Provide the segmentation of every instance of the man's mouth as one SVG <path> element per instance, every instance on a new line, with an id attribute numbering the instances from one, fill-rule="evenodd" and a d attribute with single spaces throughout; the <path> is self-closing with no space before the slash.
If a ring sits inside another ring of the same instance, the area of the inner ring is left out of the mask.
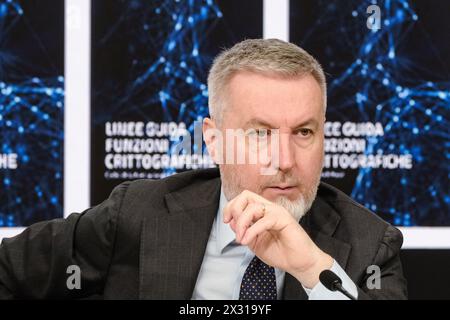
<path id="1" fill-rule="evenodd" d="M 285 190 L 284 189 L 294 188 L 297 186 L 295 185 L 291 185 L 283 184 L 279 184 L 281 185 L 277 185 L 269 186 L 269 188 L 276 188 Z"/>
<path id="2" fill-rule="evenodd" d="M 270 186 L 267 188 L 275 191 L 284 192 L 282 191 L 288 192 L 286 191 L 291 191 L 295 190 L 297 186 L 295 185 L 273 185 L 275 186 Z"/>

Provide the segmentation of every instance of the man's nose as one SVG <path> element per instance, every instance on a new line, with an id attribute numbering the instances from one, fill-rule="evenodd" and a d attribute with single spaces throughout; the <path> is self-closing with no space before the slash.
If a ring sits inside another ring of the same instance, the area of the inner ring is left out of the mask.
<path id="1" fill-rule="evenodd" d="M 278 151 L 279 149 L 278 155 L 279 159 L 278 160 L 278 169 L 281 171 L 286 172 L 292 169 L 293 166 L 295 161 L 294 156 L 293 144 L 291 143 L 291 139 L 290 134 L 286 133 L 280 133 L 279 138 L 279 146 Z"/>

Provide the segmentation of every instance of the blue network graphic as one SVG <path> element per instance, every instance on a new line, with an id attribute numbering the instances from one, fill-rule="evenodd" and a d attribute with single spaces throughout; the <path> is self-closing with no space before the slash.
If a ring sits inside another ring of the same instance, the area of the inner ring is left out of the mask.
<path id="1" fill-rule="evenodd" d="M 100 40 L 100 44 L 110 41 L 109 36 L 117 36 L 118 29 L 122 29 L 121 37 L 126 39 L 128 57 L 132 57 L 128 82 L 124 91 L 120 93 L 120 97 L 111 104 L 106 103 L 107 108 L 96 111 L 95 122 L 101 125 L 113 115 L 115 119 L 125 118 L 129 115 L 139 116 L 143 120 L 185 122 L 192 137 L 194 130 L 194 121 L 202 118 L 208 114 L 208 95 L 206 81 L 207 72 L 213 57 L 202 49 L 207 42 L 208 35 L 222 16 L 221 10 L 214 1 L 193 0 L 184 2 L 178 1 L 129 1 L 115 25 L 110 26 L 111 31 Z M 164 175 L 175 173 L 175 169 L 164 169 Z M 198 146 L 193 145 L 195 153 Z M 172 145 L 172 149 L 176 145 L 175 140 Z"/>
<path id="2" fill-rule="evenodd" d="M 0 50 L 0 154 L 17 154 L 17 169 L 0 169 L 0 227 L 9 226 L 25 226 L 35 222 L 58 217 L 62 217 L 63 161 L 63 122 L 64 78 L 60 74 L 53 77 L 35 77 L 27 67 L 26 61 L 27 57 L 13 54 L 8 47 L 1 45 Z M 12 29 L 25 27 L 26 34 L 41 44 L 39 37 L 31 27 L 27 19 L 27 15 L 19 1 L 0 1 L 0 38 L 2 42 L 9 37 Z M 31 46 L 22 50 L 39 50 Z"/>
<path id="3" fill-rule="evenodd" d="M 448 108 L 450 97 L 449 75 L 442 67 L 442 72 L 432 73 L 427 70 L 428 66 L 418 63 L 412 52 L 402 49 L 421 18 L 414 10 L 411 1 L 390 0 L 378 2 L 382 13 L 381 29 L 373 32 L 366 27 L 366 8 L 377 1 L 311 1 L 309 6 L 318 10 L 307 14 L 318 15 L 306 26 L 308 31 L 299 43 L 305 48 L 316 47 L 323 55 L 320 60 L 332 76 L 329 85 L 329 118 L 338 121 L 369 122 L 381 122 L 384 127 L 384 136 L 367 140 L 367 153 L 411 155 L 413 159 L 413 170 L 359 169 L 351 195 L 358 201 L 395 225 L 450 225 L 448 184 L 449 174 L 448 161 L 449 157 Z M 95 80 L 101 84 L 94 93 L 95 115 L 93 123 L 101 134 L 104 123 L 112 120 L 171 121 L 187 123 L 192 134 L 194 121 L 208 114 L 206 78 L 208 68 L 218 48 L 211 49 L 211 34 L 216 24 L 225 18 L 216 2 L 203 0 L 179 1 L 151 1 L 132 0 L 127 2 L 112 2 L 119 5 L 110 24 L 106 23 L 105 30 L 93 46 L 103 47 L 105 58 L 109 52 L 118 53 L 126 61 L 124 67 L 105 63 L 104 70 L 115 69 L 119 80 L 115 82 L 106 76 Z M 417 46 L 430 46 L 430 55 L 437 53 L 432 43 L 416 43 Z M 291 6 L 302 6 L 306 1 L 292 1 Z M 173 173 L 176 169 L 168 169 L 163 174 Z M 104 147 L 99 142 L 93 150 Z M 122 43 L 118 48 L 114 43 Z"/>
<path id="4" fill-rule="evenodd" d="M 321 37 L 323 29 L 334 32 L 334 38 L 324 48 L 329 70 L 332 75 L 329 85 L 329 114 L 331 118 L 343 121 L 380 122 L 384 127 L 384 136 L 367 139 L 366 154 L 388 154 L 413 155 L 413 169 L 386 170 L 366 168 L 359 169 L 351 196 L 395 225 L 409 226 L 420 225 L 450 225 L 449 194 L 449 145 L 450 76 L 444 67 L 440 74 L 429 74 L 426 65 L 421 65 L 412 59 L 412 53 L 402 49 L 415 26 L 421 18 L 413 9 L 412 1 L 396 0 L 387 1 L 352 1 L 340 2 L 320 1 L 321 15 L 303 41 L 305 48 L 316 39 Z M 371 31 L 366 27 L 367 7 L 375 3 L 381 8 L 381 29 Z M 418 45 L 427 46 L 429 56 L 437 53 L 433 43 L 422 43 Z M 448 42 L 449 25 L 442 22 L 444 28 L 441 41 Z M 354 59 L 350 61 L 340 61 L 339 57 L 345 52 Z M 442 59 L 438 54 L 431 59 Z"/>
<path id="5" fill-rule="evenodd" d="M 137 121 L 161 123 L 166 122 L 184 123 L 192 138 L 199 127 L 197 121 L 208 115 L 207 74 L 213 59 L 221 50 L 245 38 L 256 38 L 262 36 L 262 0 L 247 0 L 243 2 L 238 0 L 191 0 L 187 1 L 165 0 L 146 1 L 142 0 L 121 1 L 117 0 L 97 0 L 93 2 L 92 65 L 92 123 L 91 200 L 93 204 L 103 201 L 120 179 L 127 180 L 129 174 L 145 177 L 159 178 L 184 170 L 183 168 L 167 168 L 131 171 L 126 169 L 105 170 L 105 122 Z M 183 153 L 186 149 L 179 151 L 180 141 L 186 146 L 186 137 L 171 137 L 168 150 L 169 155 Z M 192 139 L 190 149 L 198 155 L 207 153 L 205 146 Z M 203 163 L 199 166 L 209 166 L 211 163 Z"/>

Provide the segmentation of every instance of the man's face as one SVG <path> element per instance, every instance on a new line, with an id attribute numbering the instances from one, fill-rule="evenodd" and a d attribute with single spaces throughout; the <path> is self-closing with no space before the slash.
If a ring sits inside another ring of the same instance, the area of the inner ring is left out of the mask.
<path id="1" fill-rule="evenodd" d="M 288 79 L 275 76 L 271 77 L 249 72 L 239 72 L 232 77 L 226 90 L 226 110 L 223 115 L 222 122 L 218 128 L 222 132 L 224 160 L 231 149 L 234 153 L 245 152 L 245 163 L 224 163 L 219 165 L 225 195 L 229 201 L 245 189 L 256 193 L 271 201 L 276 202 L 286 207 L 298 204 L 302 207 L 293 210 L 307 210 L 314 200 L 319 182 L 323 161 L 324 123 L 323 94 L 317 81 L 310 75 Z M 234 141 L 234 146 L 230 148 L 230 139 L 226 139 L 226 129 L 241 129 L 246 132 L 245 150 L 237 148 L 238 144 Z M 262 151 L 266 149 L 270 163 L 260 161 L 249 163 L 249 153 Z M 207 147 L 216 155 L 220 147 L 214 144 Z M 214 127 L 215 123 L 207 119 L 205 127 Z M 259 143 L 268 142 L 267 147 L 255 146 L 255 140 Z M 263 174 L 269 165 L 274 169 L 270 174 Z M 271 134 L 278 138 L 278 143 L 273 145 Z M 299 218 L 304 212 L 293 214 Z"/>

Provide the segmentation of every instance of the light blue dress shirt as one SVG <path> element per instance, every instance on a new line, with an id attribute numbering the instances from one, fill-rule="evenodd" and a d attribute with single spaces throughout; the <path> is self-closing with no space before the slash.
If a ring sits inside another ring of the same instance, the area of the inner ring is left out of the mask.
<path id="1" fill-rule="evenodd" d="M 229 225 L 224 223 L 222 214 L 223 210 L 227 203 L 227 199 L 221 189 L 219 208 L 213 225 L 207 245 L 205 254 L 193 293 L 192 299 L 197 300 L 239 300 L 240 285 L 246 269 L 252 259 L 255 255 L 247 246 L 243 246 L 235 242 L 235 234 Z M 327 289 L 319 282 L 314 288 L 310 289 L 304 288 L 310 300 L 344 300 L 349 298 L 338 292 L 332 292 Z M 343 280 L 343 287 L 347 289 L 353 296 L 357 297 L 357 287 L 335 260 L 331 269 Z M 279 269 L 275 268 L 277 291 L 278 299 L 282 294 L 282 290 L 285 276 L 285 272 Z"/>

